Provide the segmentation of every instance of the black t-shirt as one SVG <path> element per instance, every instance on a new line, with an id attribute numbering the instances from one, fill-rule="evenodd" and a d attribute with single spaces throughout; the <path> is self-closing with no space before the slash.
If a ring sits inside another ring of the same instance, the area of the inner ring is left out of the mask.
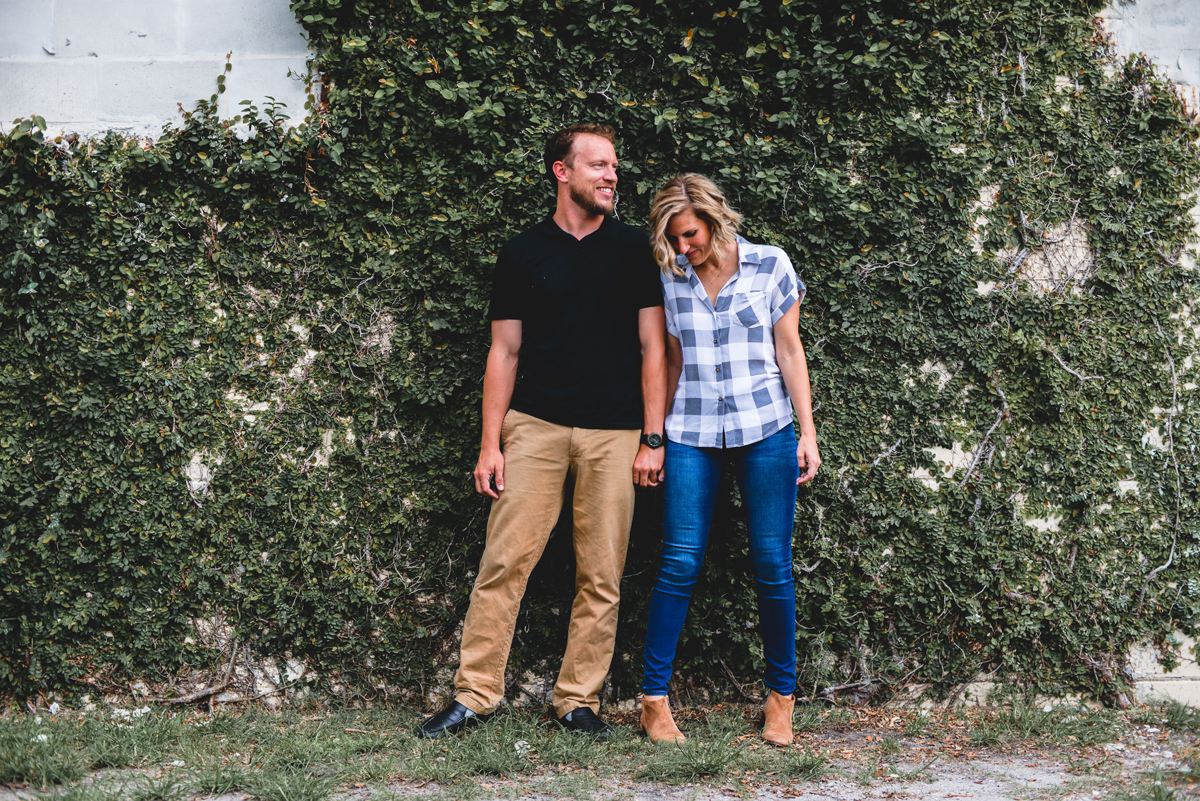
<path id="1" fill-rule="evenodd" d="M 644 420 L 641 396 L 641 350 L 638 326 L 639 309 L 662 305 L 661 284 L 646 233 L 606 216 L 598 230 L 578 241 L 549 218 L 509 240 L 498 255 L 488 320 L 522 320 L 522 343 L 519 355 L 517 381 L 510 407 L 548 422 L 571 427 L 602 429 L 641 429 Z"/>

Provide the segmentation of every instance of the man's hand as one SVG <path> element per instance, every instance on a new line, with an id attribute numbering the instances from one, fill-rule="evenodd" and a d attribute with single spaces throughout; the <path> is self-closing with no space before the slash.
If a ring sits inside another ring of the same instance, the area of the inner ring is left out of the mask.
<path id="1" fill-rule="evenodd" d="M 665 455 L 663 447 L 653 449 L 643 444 L 639 449 L 633 468 L 633 481 L 636 485 L 644 487 L 657 487 L 664 477 L 663 467 Z"/>
<path id="2" fill-rule="evenodd" d="M 802 473 L 797 480 L 797 485 L 802 485 L 812 480 L 816 475 L 821 462 L 815 436 L 809 437 L 803 436 L 798 440 L 797 457 L 798 465 Z"/>
<path id="3" fill-rule="evenodd" d="M 497 448 L 491 448 L 481 451 L 474 473 L 476 491 L 495 499 L 499 498 L 499 492 L 504 490 L 504 458 L 502 452 Z M 495 489 L 491 488 L 494 477 Z"/>

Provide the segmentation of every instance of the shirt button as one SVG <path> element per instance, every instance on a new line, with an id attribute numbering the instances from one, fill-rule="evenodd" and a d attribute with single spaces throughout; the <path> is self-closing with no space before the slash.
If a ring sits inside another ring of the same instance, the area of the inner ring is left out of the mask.
<path id="1" fill-rule="evenodd" d="M 716 367 L 716 372 L 720 373 L 721 372 L 721 368 L 719 367 L 720 366 Z"/>
<path id="2" fill-rule="evenodd" d="M 719 344 L 719 343 L 718 339 L 714 338 L 713 343 L 715 344 Z"/>

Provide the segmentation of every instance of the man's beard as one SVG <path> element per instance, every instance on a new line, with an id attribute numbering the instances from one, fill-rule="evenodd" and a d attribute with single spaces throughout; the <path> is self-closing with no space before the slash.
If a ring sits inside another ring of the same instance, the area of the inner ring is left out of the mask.
<path id="1" fill-rule="evenodd" d="M 616 196 L 614 187 L 613 205 L 608 207 L 602 205 L 596 200 L 594 196 L 589 196 L 572 184 L 569 188 L 569 193 L 571 200 L 588 213 L 594 215 L 607 215 L 614 212 Z"/>

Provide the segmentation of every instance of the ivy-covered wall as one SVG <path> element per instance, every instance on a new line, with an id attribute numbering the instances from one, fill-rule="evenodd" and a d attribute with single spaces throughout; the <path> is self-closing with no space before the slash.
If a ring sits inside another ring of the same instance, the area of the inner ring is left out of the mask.
<path id="1" fill-rule="evenodd" d="M 621 135 L 621 218 L 644 225 L 654 189 L 683 169 L 716 177 L 748 220 L 746 236 L 786 248 L 810 289 L 800 320 L 811 366 L 824 468 L 799 499 L 796 532 L 801 680 L 806 692 L 875 696 L 907 679 L 946 688 L 986 673 L 1045 690 L 1078 689 L 1120 702 L 1128 646 L 1200 630 L 1200 498 L 1196 483 L 1195 262 L 1186 250 L 1200 158 L 1176 98 L 1144 60 L 1113 61 L 1093 26 L 1094 2 L 946 0 L 614 3 L 609 0 L 294 0 L 325 86 L 305 127 L 285 129 L 276 110 L 247 108 L 237 126 L 218 119 L 209 100 L 152 144 L 122 139 L 45 141 L 34 118 L 0 141 L 0 692 L 19 699 L 40 692 L 111 691 L 225 663 L 232 637 L 243 654 L 304 663 L 361 698 L 445 692 L 488 510 L 471 489 L 492 264 L 500 245 L 553 206 L 539 158 L 546 133 L 578 119 L 612 123 Z M 729 693 L 757 676 L 761 660 L 744 532 L 730 486 L 680 650 L 678 687 Z M 572 584 L 569 536 L 556 534 L 526 596 L 511 664 L 514 681 L 554 669 L 563 643 Z M 637 693 L 643 623 L 658 549 L 657 496 L 640 495 L 610 698 Z"/>

